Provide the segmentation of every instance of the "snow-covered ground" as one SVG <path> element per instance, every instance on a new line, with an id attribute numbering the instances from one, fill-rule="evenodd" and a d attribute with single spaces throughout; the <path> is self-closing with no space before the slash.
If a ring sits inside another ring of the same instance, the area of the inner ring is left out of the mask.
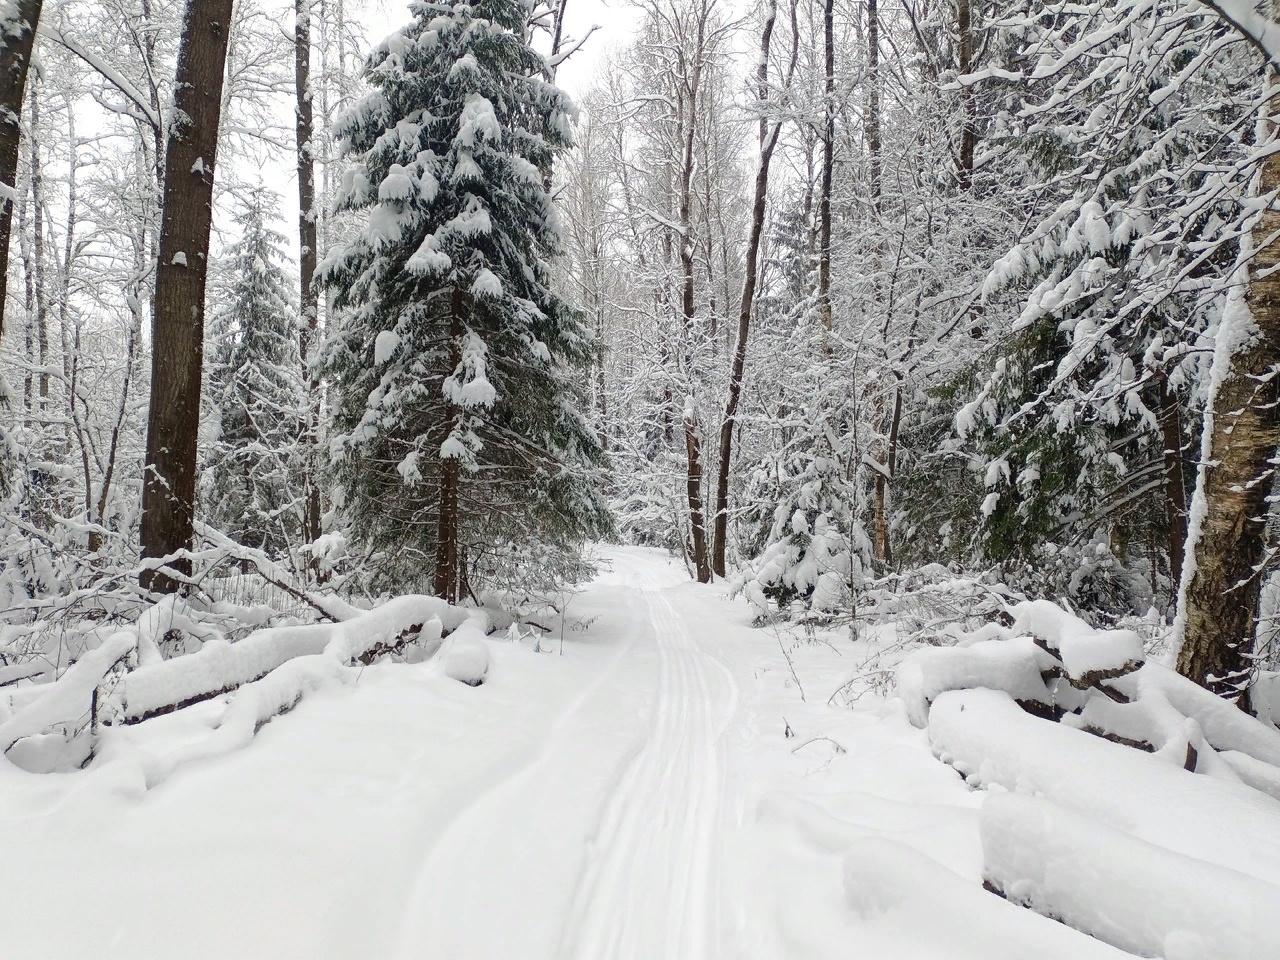
<path id="1" fill-rule="evenodd" d="M 747 604 L 724 599 L 722 588 L 689 583 L 683 568 L 654 550 L 609 548 L 607 570 L 570 602 L 564 638 L 543 639 L 541 651 L 494 637 L 488 682 L 474 688 L 449 679 L 441 663 L 373 665 L 353 685 L 320 690 L 233 753 L 187 763 L 149 791 L 128 758 L 100 758 L 85 773 L 37 776 L 0 763 L 0 956 L 5 960 L 144 958 L 519 958 L 523 960 L 744 960 L 748 958 L 1086 958 L 1128 955 L 981 890 L 980 794 L 937 758 L 898 700 L 867 695 L 851 709 L 827 704 L 857 659 L 852 643 L 781 644 L 774 632 L 750 628 Z M 222 705 L 213 701 L 137 727 L 143 748 L 161 750 Z"/>

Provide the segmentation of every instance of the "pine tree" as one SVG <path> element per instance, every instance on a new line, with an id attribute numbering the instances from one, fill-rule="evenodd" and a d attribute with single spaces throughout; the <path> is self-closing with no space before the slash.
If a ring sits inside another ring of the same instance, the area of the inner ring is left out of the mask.
<path id="1" fill-rule="evenodd" d="M 284 267 L 283 236 L 270 226 L 278 201 L 270 191 L 256 190 L 250 195 L 244 217 L 242 238 L 229 250 L 229 285 L 225 305 L 215 312 L 211 324 L 210 402 L 219 420 L 218 437 L 211 454 L 207 512 L 215 524 L 239 542 L 279 554 L 298 539 L 303 520 L 301 434 L 304 427 L 304 387 L 299 356 L 297 310 Z"/>
<path id="2" fill-rule="evenodd" d="M 339 209 L 366 212 L 363 228 L 327 255 L 318 272 L 348 316 L 325 355 L 331 381 L 335 436 L 331 444 L 344 509 L 355 534 L 385 553 L 387 575 L 403 582 L 430 570 L 434 591 L 453 600 L 467 591 L 469 571 L 539 540 L 569 549 L 610 527 L 593 471 L 603 458 L 580 385 L 596 348 L 580 317 L 550 288 L 549 262 L 559 251 L 558 221 L 546 186 L 555 157 L 571 144 L 570 101 L 545 78 L 546 61 L 528 45 L 527 7 L 518 0 L 483 0 L 477 4 L 412 2 L 413 21 L 375 48 L 366 70 L 372 91 L 339 119 L 336 129 L 354 163 L 339 195 Z"/>

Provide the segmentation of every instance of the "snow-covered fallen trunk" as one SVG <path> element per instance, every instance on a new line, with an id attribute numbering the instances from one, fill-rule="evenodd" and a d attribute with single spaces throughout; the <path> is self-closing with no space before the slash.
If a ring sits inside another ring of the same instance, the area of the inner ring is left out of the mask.
<path id="1" fill-rule="evenodd" d="M 354 618 L 337 623 L 268 628 L 256 631 L 234 644 L 212 641 L 196 653 L 143 667 L 126 677 L 119 691 L 126 723 L 136 723 L 223 694 L 261 678 L 293 658 L 329 653 L 344 664 L 392 649 L 413 638 L 426 643 L 459 626 L 467 613 L 434 597 L 407 594 Z"/>
<path id="2" fill-rule="evenodd" d="M 1023 796 L 995 794 L 986 799 L 980 819 L 985 883 L 1011 900 L 1132 953 L 1178 960 L 1257 960 L 1264 957 L 1280 957 L 1280 887 L 1239 872 L 1176 853 L 1043 800 Z"/>
<path id="3" fill-rule="evenodd" d="M 466 611 L 430 597 L 404 597 L 396 599 L 356 620 L 334 625 L 321 625 L 330 638 L 322 651 L 293 657 L 262 676 L 238 687 L 208 733 L 163 752 L 133 749 L 127 733 L 102 753 L 105 760 L 115 755 L 130 755 L 140 764 L 146 787 L 154 787 L 182 764 L 228 753 L 247 744 L 266 723 L 295 707 L 308 693 L 354 681 L 359 672 L 351 666 L 364 661 L 366 653 L 383 653 L 406 632 L 400 626 L 436 606 L 456 625 L 440 652 L 445 674 L 475 687 L 486 678 L 489 666 L 489 652 L 485 635 L 487 616 L 481 611 Z M 417 642 L 428 647 L 441 641 L 442 620 L 434 615 L 422 625 L 409 625 Z M 411 601 L 432 600 L 428 606 Z"/>
<path id="4" fill-rule="evenodd" d="M 135 635 L 130 632 L 118 632 L 108 637 L 101 645 L 85 654 L 56 681 L 44 688 L 38 698 L 0 725 L 0 753 L 6 752 L 20 739 L 42 733 L 52 726 L 88 718 L 95 690 L 111 670 L 135 649 Z"/>
<path id="5" fill-rule="evenodd" d="M 1026 713 L 1004 692 L 981 689 L 943 693 L 935 701 L 929 714 L 928 735 L 935 753 L 977 785 L 1036 795 L 1130 835 L 1181 854 L 1280 884 L 1280 803 L 1242 783 L 1190 773 L 1159 758 Z"/>
<path id="6" fill-rule="evenodd" d="M 844 859 L 844 887 L 847 906 L 869 925 L 885 928 L 892 938 L 908 942 L 923 941 L 937 947 L 931 956 L 993 960 L 1119 960 L 1126 955 L 1067 927 L 1053 924 L 993 897 L 926 856 L 902 844 L 883 838 L 866 838 L 851 845 Z M 859 955 L 854 944 L 849 955 Z"/>

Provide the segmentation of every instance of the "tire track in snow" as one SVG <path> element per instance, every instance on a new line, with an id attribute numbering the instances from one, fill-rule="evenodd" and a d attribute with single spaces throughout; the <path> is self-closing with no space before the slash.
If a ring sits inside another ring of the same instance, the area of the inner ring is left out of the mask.
<path id="1" fill-rule="evenodd" d="M 566 926 L 561 956 L 578 960 L 710 960 L 716 957 L 720 918 L 716 862 L 725 776 L 719 739 L 733 712 L 737 692 L 728 670 L 700 649 L 670 601 L 649 584 L 646 596 L 661 661 L 653 730 L 629 766 L 608 802 Z"/>

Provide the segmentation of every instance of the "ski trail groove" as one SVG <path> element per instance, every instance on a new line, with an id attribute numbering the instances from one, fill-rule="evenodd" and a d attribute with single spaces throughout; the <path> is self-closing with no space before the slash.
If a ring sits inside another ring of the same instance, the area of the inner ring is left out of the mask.
<path id="1" fill-rule="evenodd" d="M 584 869 L 562 942 L 565 960 L 715 960 L 721 915 L 715 866 L 725 780 L 720 739 L 736 704 L 736 690 L 729 670 L 700 648 L 671 602 L 651 584 L 636 584 L 645 593 L 659 657 L 658 685 L 650 732 L 605 805 L 595 843 Z"/>

